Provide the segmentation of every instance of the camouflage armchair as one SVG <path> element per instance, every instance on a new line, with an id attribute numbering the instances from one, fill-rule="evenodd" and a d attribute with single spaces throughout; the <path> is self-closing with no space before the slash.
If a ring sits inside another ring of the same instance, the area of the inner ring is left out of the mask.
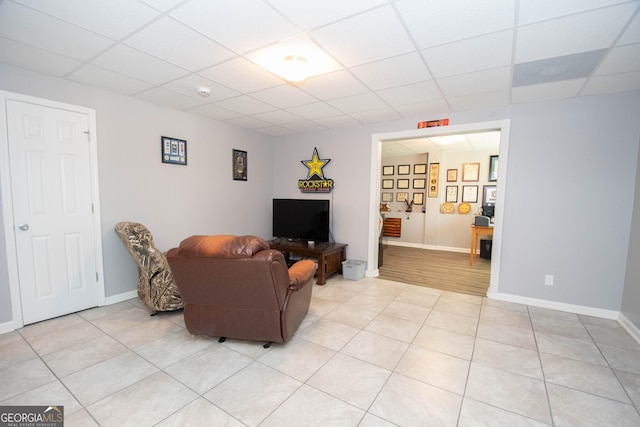
<path id="1" fill-rule="evenodd" d="M 183 308 L 184 304 L 176 285 L 165 255 L 156 248 L 151 233 L 144 225 L 133 222 L 119 222 L 115 227 L 116 232 L 133 258 L 138 268 L 139 275 L 137 289 L 138 295 L 151 310 L 153 316 L 159 311 L 171 311 Z"/>

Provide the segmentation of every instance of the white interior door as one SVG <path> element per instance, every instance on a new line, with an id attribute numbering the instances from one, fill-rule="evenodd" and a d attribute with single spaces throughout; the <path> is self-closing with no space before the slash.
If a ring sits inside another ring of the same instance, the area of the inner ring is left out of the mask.
<path id="1" fill-rule="evenodd" d="M 7 99 L 7 121 L 15 242 L 23 322 L 27 324 L 96 306 L 99 300 L 99 284 L 97 276 L 91 180 L 92 176 L 87 114 Z"/>

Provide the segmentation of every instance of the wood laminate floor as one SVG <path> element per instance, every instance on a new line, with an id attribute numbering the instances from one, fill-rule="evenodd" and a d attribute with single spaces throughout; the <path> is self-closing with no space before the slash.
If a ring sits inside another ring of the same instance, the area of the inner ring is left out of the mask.
<path id="1" fill-rule="evenodd" d="M 471 267 L 469 263 L 469 254 L 453 252 L 431 250 L 391 245 L 384 245 L 383 254 L 383 265 L 379 268 L 380 278 L 424 286 L 432 288 L 473 295 L 486 296 L 489 285 L 491 260 L 476 257 Z"/>

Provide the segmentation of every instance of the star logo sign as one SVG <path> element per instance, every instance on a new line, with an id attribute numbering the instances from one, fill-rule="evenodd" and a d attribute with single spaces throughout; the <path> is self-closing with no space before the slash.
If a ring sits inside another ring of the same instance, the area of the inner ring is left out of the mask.
<path id="1" fill-rule="evenodd" d="M 318 156 L 317 148 L 314 148 L 312 159 L 305 161 L 301 161 L 309 170 L 307 180 L 311 179 L 314 175 L 321 179 L 325 179 L 323 173 L 322 169 L 326 164 L 330 162 L 330 159 L 319 159 L 319 154 Z"/>

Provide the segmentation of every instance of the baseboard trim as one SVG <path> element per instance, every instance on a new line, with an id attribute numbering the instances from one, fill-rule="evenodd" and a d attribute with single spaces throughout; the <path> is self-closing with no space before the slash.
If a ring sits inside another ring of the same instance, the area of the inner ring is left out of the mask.
<path id="1" fill-rule="evenodd" d="M 132 290 L 134 291 L 130 291 L 115 295 L 108 297 L 106 297 L 105 301 L 105 305 L 109 305 L 121 302 L 138 297 L 137 290 Z"/>
<path id="2" fill-rule="evenodd" d="M 434 245 L 413 243 L 408 242 L 392 241 L 388 241 L 383 243 L 390 246 L 398 246 L 416 248 L 422 249 L 444 251 L 462 253 L 469 253 L 470 249 L 468 248 L 460 248 Z"/>
<path id="3" fill-rule="evenodd" d="M 618 320 L 620 315 L 619 311 L 577 305 L 558 302 L 502 293 L 489 291 L 487 294 L 487 298 L 517 303 L 556 310 L 602 318 L 613 320 Z"/>
<path id="4" fill-rule="evenodd" d="M 625 330 L 640 344 L 640 329 L 634 324 L 622 313 L 619 313 L 618 321 Z"/>
<path id="5" fill-rule="evenodd" d="M 13 321 L 9 321 L 11 322 L 0 323 L 0 335 L 3 334 L 7 333 L 12 332 L 16 329 Z"/>

